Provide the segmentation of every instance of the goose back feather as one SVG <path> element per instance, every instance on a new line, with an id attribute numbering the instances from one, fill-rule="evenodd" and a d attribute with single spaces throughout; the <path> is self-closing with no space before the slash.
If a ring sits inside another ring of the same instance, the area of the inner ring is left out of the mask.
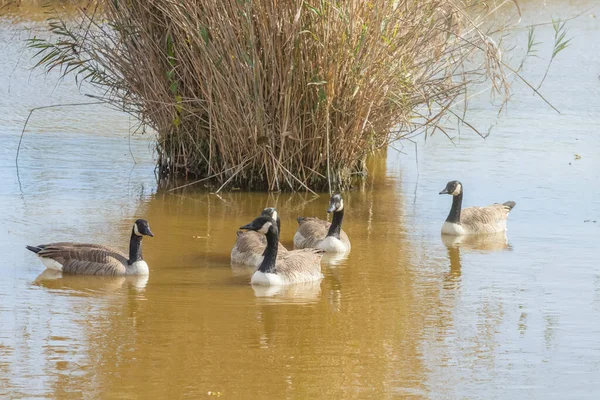
<path id="1" fill-rule="evenodd" d="M 85 248 L 91 248 L 104 249 L 110 251 L 118 251 L 109 246 L 98 244 L 89 243 L 67 242 L 56 242 L 52 243 L 35 246 L 42 249 L 49 247 L 64 247 Z"/>

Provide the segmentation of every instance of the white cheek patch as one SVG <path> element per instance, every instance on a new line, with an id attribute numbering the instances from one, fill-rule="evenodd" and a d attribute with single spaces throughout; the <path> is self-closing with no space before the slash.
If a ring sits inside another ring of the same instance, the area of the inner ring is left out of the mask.
<path id="1" fill-rule="evenodd" d="M 458 184 L 455 189 L 451 194 L 454 196 L 455 196 L 459 195 L 462 191 L 462 185 L 460 184 Z"/>
<path id="2" fill-rule="evenodd" d="M 138 236 L 142 236 L 142 235 L 139 231 L 137 224 L 136 222 L 134 225 L 134 233 Z"/>
<path id="3" fill-rule="evenodd" d="M 274 210 L 272 214 L 272 219 L 276 221 L 277 221 L 278 215 L 278 213 Z"/>
<path id="4" fill-rule="evenodd" d="M 259 233 L 266 234 L 270 227 L 271 227 L 272 223 L 271 222 L 267 222 L 260 228 L 262 229 L 258 230 Z"/>
<path id="5" fill-rule="evenodd" d="M 339 203 L 339 206 L 336 211 L 342 211 L 344 207 L 344 203 L 342 198 Z"/>

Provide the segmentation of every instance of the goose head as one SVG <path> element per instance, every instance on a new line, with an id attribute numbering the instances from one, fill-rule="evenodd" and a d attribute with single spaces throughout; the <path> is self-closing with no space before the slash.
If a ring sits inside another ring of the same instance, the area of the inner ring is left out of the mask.
<path id="1" fill-rule="evenodd" d="M 344 207 L 344 203 L 342 198 L 340 194 L 334 194 L 330 199 L 329 206 L 327 210 L 328 213 L 342 211 Z"/>
<path id="2" fill-rule="evenodd" d="M 280 218 L 278 215 L 277 211 L 272 207 L 268 207 L 263 210 L 260 215 L 269 217 L 276 221 L 278 232 L 280 232 L 281 226 L 280 228 L 281 223 Z"/>
<path id="3" fill-rule="evenodd" d="M 264 216 L 272 218 L 272 219 L 277 221 L 279 218 L 277 211 L 272 207 L 267 207 L 269 208 L 265 208 L 261 213 L 261 216 Z"/>
<path id="4" fill-rule="evenodd" d="M 144 235 L 152 237 L 154 237 L 154 236 L 150 229 L 148 222 L 144 219 L 139 219 L 137 220 L 136 220 L 133 226 L 133 230 L 135 234 L 136 235 L 140 237 L 144 236 Z"/>
<path id="5" fill-rule="evenodd" d="M 252 221 L 252 222 L 241 227 L 239 229 L 256 231 L 264 235 L 266 235 L 269 230 L 273 231 L 277 234 L 277 225 L 276 221 L 272 218 L 267 216 L 263 216 L 261 215 Z"/>
<path id="6" fill-rule="evenodd" d="M 439 194 L 448 194 L 453 196 L 457 196 L 463 193 L 462 183 L 456 180 L 455 180 L 448 182 L 446 186 Z"/>

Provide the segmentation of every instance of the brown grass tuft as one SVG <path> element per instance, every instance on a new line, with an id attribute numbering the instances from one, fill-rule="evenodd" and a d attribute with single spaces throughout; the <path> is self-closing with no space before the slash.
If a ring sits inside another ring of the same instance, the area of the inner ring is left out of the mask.
<path id="1" fill-rule="evenodd" d="M 497 45 L 481 29 L 484 20 L 506 3 L 436 0 L 375 1 L 295 0 L 212 1 L 116 0 L 90 3 L 80 7 L 77 20 L 58 18 L 49 20 L 55 41 L 32 40 L 30 45 L 39 48 L 40 64 L 49 69 L 59 67 L 102 88 L 102 99 L 132 113 L 158 133 L 158 162 L 162 175 L 212 177 L 221 186 L 232 184 L 248 189 L 305 190 L 337 189 L 349 186 L 353 172 L 364 172 L 366 154 L 427 127 L 444 131 L 441 121 L 453 112 L 452 107 L 473 81 L 491 83 L 492 90 L 506 100 L 510 92 Z"/>

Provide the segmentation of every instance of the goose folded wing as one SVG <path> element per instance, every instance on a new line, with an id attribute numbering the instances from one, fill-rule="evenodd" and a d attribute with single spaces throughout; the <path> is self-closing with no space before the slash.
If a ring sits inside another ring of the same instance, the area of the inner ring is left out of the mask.
<path id="1" fill-rule="evenodd" d="M 278 274 L 285 275 L 288 279 L 300 281 L 310 276 L 321 275 L 321 267 L 320 263 L 323 256 L 323 251 L 318 249 L 302 249 L 290 251 L 278 257 L 276 269 Z"/>
<path id="2" fill-rule="evenodd" d="M 249 231 L 247 232 L 243 232 L 238 235 L 236 242 L 236 247 L 238 252 L 243 253 L 262 253 L 262 252 L 266 246 L 266 240 L 265 236 L 253 231 Z"/>
<path id="3" fill-rule="evenodd" d="M 327 235 L 328 230 L 331 224 L 327 221 L 316 218 L 305 218 L 301 221 L 299 221 L 298 232 L 303 237 L 307 239 L 313 239 L 320 240 L 324 239 Z"/>
<path id="4" fill-rule="evenodd" d="M 110 251 L 117 251 L 110 247 L 104 245 L 98 244 L 89 243 L 69 242 L 56 242 L 54 243 L 45 244 L 36 246 L 43 249 L 50 247 L 67 248 L 71 247 L 76 248 L 91 248 L 102 249 Z"/>
<path id="5" fill-rule="evenodd" d="M 92 248 L 76 246 L 47 246 L 37 254 L 41 257 L 50 258 L 62 264 L 63 266 L 63 272 L 79 274 L 96 275 L 120 275 L 125 274 L 128 260 L 124 254 L 118 251 L 108 248 Z"/>
<path id="6" fill-rule="evenodd" d="M 506 220 L 508 213 L 508 209 L 500 204 L 495 204 L 487 207 L 469 207 L 462 210 L 461 217 L 461 223 L 464 225 L 482 225 L 495 224 L 499 221 Z"/>

